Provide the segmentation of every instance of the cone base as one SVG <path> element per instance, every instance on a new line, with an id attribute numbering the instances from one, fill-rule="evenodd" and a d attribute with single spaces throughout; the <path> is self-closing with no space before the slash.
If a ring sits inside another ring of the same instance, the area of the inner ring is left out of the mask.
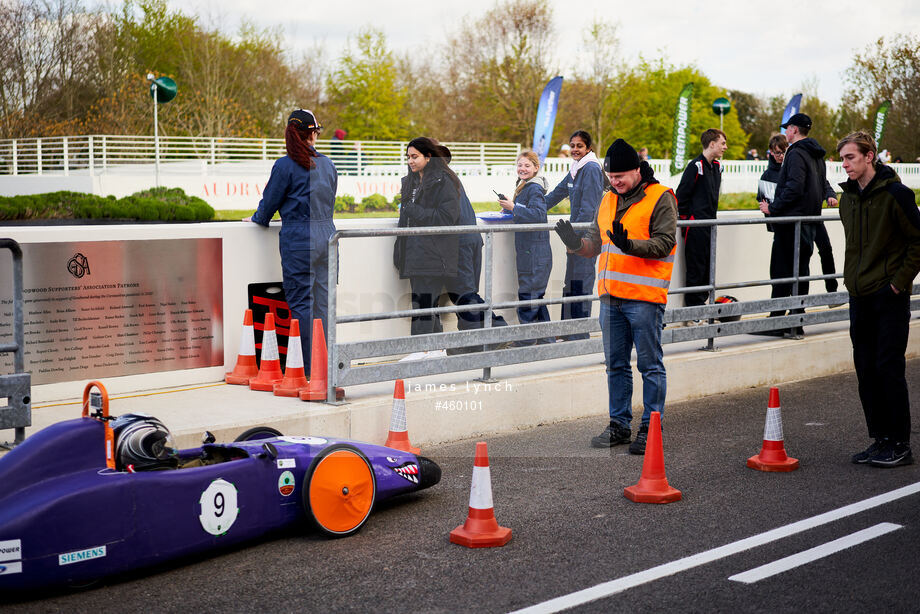
<path id="1" fill-rule="evenodd" d="M 260 379 L 254 378 L 250 380 L 249 385 L 250 389 L 256 391 L 260 391 L 273 392 L 275 385 L 280 384 L 283 378 L 280 377 L 276 379 Z"/>
<path id="2" fill-rule="evenodd" d="M 254 375 L 250 376 L 239 375 L 232 373 L 227 373 L 225 376 L 225 383 L 235 385 L 241 385 L 248 386 L 250 382 Z"/>
<path id="3" fill-rule="evenodd" d="M 477 532 L 466 530 L 465 525 L 461 525 L 450 532 L 450 542 L 470 548 L 497 547 L 503 546 L 509 542 L 513 533 L 510 528 L 498 526 L 496 530 L 487 532 Z"/>
<path id="4" fill-rule="evenodd" d="M 276 396 L 291 397 L 299 397 L 300 393 L 307 389 L 309 385 L 309 383 L 305 378 L 303 382 L 285 382 L 275 385 L 273 389 L 273 394 Z"/>
<path id="5" fill-rule="evenodd" d="M 799 460 L 794 458 L 788 457 L 784 460 L 766 460 L 762 459 L 760 454 L 748 458 L 747 463 L 748 467 L 754 469 L 767 472 L 789 472 L 799 468 Z"/>
<path id="6" fill-rule="evenodd" d="M 624 488 L 624 496 L 632 501 L 640 503 L 647 503 L 664 504 L 679 501 L 683 498 L 681 491 L 670 486 L 666 483 L 662 486 L 656 488 L 652 488 L 642 485 L 640 480 L 636 485 Z"/>
<path id="7" fill-rule="evenodd" d="M 325 388 L 320 392 L 312 391 L 308 389 L 300 392 L 299 395 L 300 399 L 304 401 L 326 401 L 326 390 Z M 340 400 L 344 399 L 345 395 L 344 389 L 340 387 L 335 387 L 335 394 L 336 400 Z"/>
<path id="8" fill-rule="evenodd" d="M 419 455 L 421 448 L 413 447 L 405 435 L 398 439 L 392 439 L 392 431 L 383 446 L 401 451 Z"/>

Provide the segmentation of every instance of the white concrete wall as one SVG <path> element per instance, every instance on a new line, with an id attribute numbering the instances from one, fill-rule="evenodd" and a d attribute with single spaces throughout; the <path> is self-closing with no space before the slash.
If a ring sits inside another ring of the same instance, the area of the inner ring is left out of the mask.
<path id="1" fill-rule="evenodd" d="M 245 222 L 218 223 L 69 226 L 7 226 L 0 229 L 0 236 L 12 238 L 22 243 L 200 238 L 223 238 L 223 286 L 225 363 L 230 366 L 235 363 L 243 314 L 247 306 L 247 287 L 249 283 L 282 280 L 277 241 L 280 222 L 267 229 Z M 409 285 L 407 280 L 399 280 L 392 264 L 393 237 L 343 239 L 340 249 L 341 262 L 338 291 L 340 315 L 409 309 Z M 768 278 L 771 237 L 763 225 L 722 227 L 719 232 L 718 282 L 728 282 Z M 217 367 L 174 372 L 122 377 L 112 380 L 113 392 L 218 381 L 223 378 L 224 368 Z M 516 300 L 516 274 L 512 233 L 496 235 L 493 297 L 498 301 Z M 338 340 L 345 341 L 409 335 L 409 320 L 400 319 L 342 325 L 338 331 Z M 564 246 L 551 234 L 554 262 L 546 297 L 561 297 L 565 265 Z M 395 219 L 348 220 L 336 222 L 339 229 L 395 227 Z M 78 384 L 49 384 L 41 398 L 71 398 L 79 395 Z M 827 226 L 834 246 L 839 270 L 842 266 L 843 235 L 839 222 L 829 222 Z M 768 298 L 769 288 L 739 289 L 728 292 L 741 300 Z M 680 245 L 671 288 L 682 287 L 683 267 Z M 453 318 L 445 316 L 445 330 L 455 329 Z M 553 319 L 559 319 L 559 306 L 552 306 L 549 311 Z M 515 312 L 503 313 L 510 322 L 517 322 Z M 726 213 L 724 217 L 751 216 L 751 213 Z M 675 296 L 669 304 L 679 307 L 680 299 Z M 824 290 L 820 283 L 812 283 L 815 291 Z M 819 271 L 816 254 L 811 269 Z M 550 217 L 553 224 L 559 217 Z"/>

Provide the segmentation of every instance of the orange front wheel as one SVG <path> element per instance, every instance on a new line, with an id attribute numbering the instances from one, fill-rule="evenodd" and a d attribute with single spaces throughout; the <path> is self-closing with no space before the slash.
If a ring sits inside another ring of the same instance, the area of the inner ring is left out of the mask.
<path id="1" fill-rule="evenodd" d="M 349 446 L 337 446 L 323 452 L 314 462 L 305 479 L 306 483 L 303 489 L 305 509 L 321 531 L 334 536 L 347 536 L 359 530 L 370 514 L 375 498 L 375 477 L 369 461 L 360 451 Z"/>

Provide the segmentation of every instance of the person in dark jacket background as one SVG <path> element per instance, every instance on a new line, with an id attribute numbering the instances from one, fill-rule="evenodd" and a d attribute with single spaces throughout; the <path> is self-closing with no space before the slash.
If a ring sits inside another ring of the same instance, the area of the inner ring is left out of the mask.
<path id="1" fill-rule="evenodd" d="M 409 173 L 402 179 L 399 227 L 453 226 L 458 224 L 460 213 L 461 184 L 458 177 L 448 166 L 451 155 L 448 148 L 427 137 L 418 137 L 409 142 L 406 151 Z M 410 280 L 412 309 L 426 309 L 436 306 L 442 290 L 458 275 L 459 241 L 458 235 L 420 235 L 398 237 L 394 251 L 394 263 L 402 279 Z M 411 323 L 411 335 L 441 332 L 443 328 L 437 315 L 413 316 Z"/>
<path id="2" fill-rule="evenodd" d="M 715 219 L 717 215 L 722 169 L 720 159 L 727 148 L 726 135 L 719 129 L 708 129 L 701 134 L 702 153 L 691 161 L 685 169 L 676 192 L 679 219 Z M 689 287 L 708 285 L 710 280 L 711 227 L 684 228 L 685 285 Z M 697 306 L 706 304 L 709 293 L 705 292 L 684 293 L 684 306 Z"/>
<path id="3" fill-rule="evenodd" d="M 322 127 L 310 110 L 298 109 L 290 114 L 285 132 L 286 155 L 275 162 L 257 209 L 251 217 L 243 219 L 267 227 L 275 212 L 279 212 L 282 220 L 279 241 L 285 298 L 290 308 L 292 317 L 299 319 L 305 371 L 310 373 L 313 319 L 319 318 L 327 331 L 328 283 L 328 239 L 336 231 L 333 220 L 334 203 L 337 186 L 337 171 L 331 160 L 315 150 L 315 141 Z"/>
<path id="4" fill-rule="evenodd" d="M 539 232 L 515 232 L 515 246 L 518 283 L 518 299 L 522 301 L 540 299 L 544 297 L 552 266 L 552 257 L 548 231 Z M 512 213 L 514 224 L 547 224 L 545 196 L 547 184 L 545 178 L 539 174 L 540 162 L 536 153 L 532 151 L 524 151 L 517 157 L 517 171 L 518 179 L 513 199 L 499 200 L 501 208 Z M 518 319 L 521 324 L 551 321 L 546 305 L 536 307 L 517 307 Z M 534 341 L 517 342 L 515 345 L 532 345 Z"/>
<path id="5" fill-rule="evenodd" d="M 592 138 L 586 131 L 578 130 L 571 135 L 570 142 L 572 164 L 571 169 L 555 188 L 546 195 L 547 211 L 568 197 L 570 202 L 570 223 L 593 223 L 607 183 L 601 164 L 592 148 Z M 593 293 L 594 287 L 596 256 L 588 258 L 572 253 L 567 253 L 563 293 L 563 297 L 589 295 Z M 591 301 L 572 303 L 563 303 L 561 310 L 561 320 L 591 317 Z M 565 336 L 567 340 L 585 339 L 590 336 L 586 333 Z M 584 236 L 585 232 L 579 230 L 579 236 Z"/>
<path id="6" fill-rule="evenodd" d="M 788 147 L 788 142 L 784 134 L 775 134 L 770 139 L 766 155 L 767 157 L 767 168 L 762 174 L 759 180 L 756 198 L 758 203 L 765 201 L 769 204 L 773 202 L 780 173 L 786 150 Z M 773 233 L 773 225 L 767 224 L 767 230 Z"/>
<path id="7" fill-rule="evenodd" d="M 826 180 L 825 151 L 816 140 L 807 136 L 812 126 L 812 118 L 802 113 L 796 113 L 783 125 L 789 145 L 781 169 L 773 202 L 761 201 L 760 208 L 763 213 L 777 217 L 820 215 L 822 202 L 826 199 L 830 206 L 837 207 L 836 194 Z M 793 277 L 794 267 L 795 224 L 773 224 L 774 234 L 770 265 L 770 279 Z M 809 275 L 809 262 L 813 253 L 816 229 L 814 224 L 801 224 L 798 274 L 803 277 Z M 786 297 L 795 294 L 803 295 L 808 293 L 808 282 L 799 282 L 796 293 L 792 283 L 774 284 L 771 294 L 772 298 Z M 801 327 L 794 327 L 785 333 L 792 338 L 801 338 L 805 335 Z M 785 310 L 771 312 L 771 316 L 785 316 Z M 783 331 L 765 331 L 765 334 L 783 335 Z M 789 314 L 802 313 L 804 309 L 792 309 Z"/>
<path id="8" fill-rule="evenodd" d="M 912 190 L 903 185 L 894 170 L 879 162 L 876 143 L 870 134 L 860 131 L 846 136 L 838 144 L 837 149 L 849 179 L 841 185 L 840 215 L 846 240 L 844 271 L 844 283 L 850 296 L 850 333 L 859 394 L 872 444 L 852 457 L 852 463 L 888 467 L 913 463 L 910 445 L 911 423 L 905 357 L 909 332 L 910 304 L 913 282 L 920 269 L 920 217 Z"/>

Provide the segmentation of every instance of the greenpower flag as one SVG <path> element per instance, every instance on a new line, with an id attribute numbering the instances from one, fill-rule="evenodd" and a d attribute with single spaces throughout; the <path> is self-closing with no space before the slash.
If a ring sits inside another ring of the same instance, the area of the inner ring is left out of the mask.
<path id="1" fill-rule="evenodd" d="M 687 162 L 687 149 L 690 127 L 692 98 L 694 87 L 694 83 L 688 83 L 682 89 L 677 101 L 675 112 L 672 147 L 672 161 L 670 170 L 672 176 L 682 172 Z"/>
<path id="2" fill-rule="evenodd" d="M 881 103 L 876 112 L 874 126 L 874 137 L 878 148 L 880 143 L 883 135 L 886 122 L 891 106 L 891 100 L 886 100 Z"/>

